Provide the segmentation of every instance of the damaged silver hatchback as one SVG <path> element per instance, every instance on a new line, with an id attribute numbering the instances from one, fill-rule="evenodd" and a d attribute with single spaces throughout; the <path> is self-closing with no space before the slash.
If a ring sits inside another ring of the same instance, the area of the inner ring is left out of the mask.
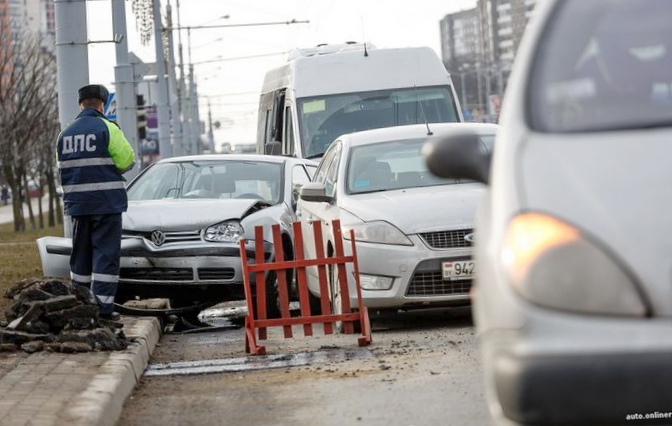
<path id="1" fill-rule="evenodd" d="M 172 308 L 244 298 L 239 241 L 242 237 L 248 242 L 249 254 L 253 259 L 254 231 L 255 225 L 264 225 L 267 259 L 273 258 L 270 225 L 281 224 L 287 257 L 291 255 L 293 237 L 291 223 L 296 220 L 295 207 L 299 188 L 308 181 L 316 165 L 313 161 L 276 156 L 242 155 L 207 155 L 169 158 L 160 161 L 147 168 L 128 185 L 129 208 L 123 216 L 122 257 L 117 304 L 135 298 L 161 297 L 170 299 Z M 45 277 L 70 278 L 69 258 L 72 245 L 69 238 L 45 237 L 37 240 Z M 270 284 L 267 299 L 270 317 L 278 305 L 276 287 Z M 275 281 L 275 277 L 268 275 L 267 280 Z"/>

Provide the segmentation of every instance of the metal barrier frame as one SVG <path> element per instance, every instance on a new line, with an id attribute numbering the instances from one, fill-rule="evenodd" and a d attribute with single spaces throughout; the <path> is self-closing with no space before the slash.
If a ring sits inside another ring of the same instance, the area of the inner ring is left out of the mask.
<path id="1" fill-rule="evenodd" d="M 260 340 L 267 340 L 267 327 L 282 326 L 285 338 L 293 338 L 292 325 L 302 324 L 304 336 L 313 336 L 313 324 L 322 323 L 326 334 L 333 334 L 333 322 L 342 321 L 344 334 L 354 334 L 354 322 L 359 321 L 362 333 L 358 338 L 358 346 L 365 346 L 371 343 L 371 329 L 368 311 L 362 299 L 355 242 L 354 231 L 350 231 L 352 256 L 344 256 L 343 238 L 339 219 L 331 223 L 334 231 L 334 257 L 325 257 L 321 221 L 312 222 L 316 252 L 316 259 L 306 259 L 304 255 L 303 237 L 300 222 L 293 222 L 294 240 L 294 259 L 286 261 L 279 224 L 272 225 L 272 232 L 275 262 L 265 262 L 263 226 L 255 226 L 255 256 L 254 263 L 249 263 L 244 239 L 239 240 L 242 264 L 245 294 L 248 312 L 245 321 L 245 351 L 254 355 L 266 355 L 265 346 L 257 344 L 256 329 Z M 281 318 L 267 319 L 265 272 L 275 271 L 277 276 Z M 322 314 L 314 316 L 311 312 L 307 282 L 306 267 L 317 266 L 320 286 L 320 301 Z M 327 268 L 329 264 L 338 268 L 338 283 L 341 294 L 343 312 L 339 314 L 332 313 Z M 300 316 L 291 316 L 289 309 L 289 297 L 287 273 L 290 269 L 295 270 L 299 294 Z M 346 274 L 346 265 L 349 261 L 353 263 L 358 312 L 353 312 L 350 303 L 350 297 Z M 255 274 L 255 281 L 257 306 L 256 319 L 251 280 L 251 274 Z"/>

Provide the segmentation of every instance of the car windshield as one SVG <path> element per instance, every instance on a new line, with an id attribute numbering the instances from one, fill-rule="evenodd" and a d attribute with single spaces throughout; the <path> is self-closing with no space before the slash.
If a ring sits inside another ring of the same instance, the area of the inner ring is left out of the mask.
<path id="1" fill-rule="evenodd" d="M 460 121 L 453 97 L 449 86 L 398 89 L 305 98 L 299 100 L 299 121 L 304 155 L 309 158 L 321 156 L 332 142 L 340 135 L 358 131 L 394 126 L 423 123 L 456 122 Z"/>
<path id="2" fill-rule="evenodd" d="M 418 187 L 423 187 L 461 183 L 468 181 L 462 180 L 440 178 L 429 172 L 424 158 L 421 151 L 426 139 L 413 139 L 390 142 L 385 142 L 354 147 L 350 149 L 347 168 L 346 193 L 351 194 L 358 194 Z M 483 151 L 491 151 L 494 140 L 494 135 L 479 135 Z"/>
<path id="3" fill-rule="evenodd" d="M 537 130 L 552 132 L 600 131 L 670 125 L 672 121 L 672 26 L 669 18 L 672 13 L 672 2 L 667 0 L 628 1 L 620 0 L 567 0 L 559 3 L 554 19 L 548 26 L 542 41 L 544 48 L 539 50 L 532 68 L 529 110 L 532 127 Z"/>
<path id="4" fill-rule="evenodd" d="M 283 197 L 282 184 L 283 180 L 282 164 L 256 161 L 192 161 L 159 163 L 149 168 L 128 187 L 128 199 L 133 200 L 186 199 L 192 198 L 201 199 L 251 198 L 262 199 L 272 204 L 278 204 Z"/>

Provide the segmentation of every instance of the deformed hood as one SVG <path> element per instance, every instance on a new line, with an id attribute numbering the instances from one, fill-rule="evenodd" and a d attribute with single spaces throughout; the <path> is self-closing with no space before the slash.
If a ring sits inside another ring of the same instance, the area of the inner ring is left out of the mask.
<path id="1" fill-rule="evenodd" d="M 129 231 L 150 231 L 159 229 L 165 231 L 177 231 L 201 229 L 228 219 L 241 219 L 253 211 L 258 200 L 244 199 L 226 199 L 178 200 L 161 200 L 129 201 L 128 210 L 123 215 L 123 229 Z"/>

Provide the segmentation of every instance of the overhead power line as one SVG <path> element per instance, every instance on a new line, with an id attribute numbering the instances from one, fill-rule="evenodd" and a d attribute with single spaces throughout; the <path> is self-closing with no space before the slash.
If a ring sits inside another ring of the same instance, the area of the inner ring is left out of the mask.
<path id="1" fill-rule="evenodd" d="M 292 21 L 271 22 L 253 23 L 231 24 L 209 25 L 187 26 L 175 26 L 167 29 L 172 30 L 183 30 L 210 29 L 216 28 L 239 27 L 261 26 L 284 25 L 311 23 L 307 20 L 300 21 L 295 19 L 290 20 Z"/>
<path id="2" fill-rule="evenodd" d="M 288 52 L 273 52 L 275 53 L 270 53 L 255 55 L 227 58 L 223 58 L 194 62 L 190 63 L 193 65 L 197 65 L 211 63 L 230 61 L 239 60 L 250 59 L 264 57 L 286 54 Z"/>

